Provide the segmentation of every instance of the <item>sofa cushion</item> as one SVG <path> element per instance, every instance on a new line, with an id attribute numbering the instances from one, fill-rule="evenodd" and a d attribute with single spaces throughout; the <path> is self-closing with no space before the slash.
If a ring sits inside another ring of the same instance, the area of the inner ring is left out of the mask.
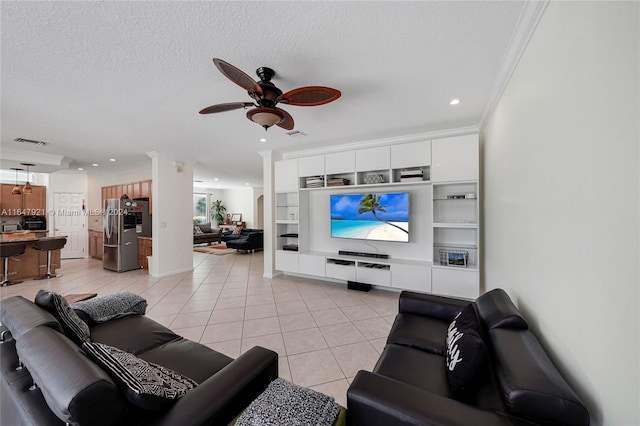
<path id="1" fill-rule="evenodd" d="M 198 225 L 199 229 L 200 229 L 201 233 L 211 233 L 213 232 L 212 227 L 210 222 L 206 223 Z"/>
<path id="2" fill-rule="evenodd" d="M 88 315 L 94 323 L 101 323 L 113 319 L 134 314 L 143 315 L 146 313 L 147 301 L 139 295 L 129 292 L 121 292 L 119 293 L 111 294 L 98 297 L 78 302 L 71 305 L 72 309 L 82 311 Z"/>
<path id="3" fill-rule="evenodd" d="M 95 326 L 91 328 L 91 333 L 92 341 L 106 344 L 136 355 L 147 351 L 171 341 L 182 338 L 169 329 L 145 316 L 139 315 L 131 315 L 106 322 Z"/>
<path id="4" fill-rule="evenodd" d="M 159 410 L 171 404 L 197 386 L 196 382 L 189 378 L 171 370 L 155 364 L 147 362 L 131 354 L 105 344 L 85 342 L 82 347 L 89 357 L 108 372 L 121 387 L 127 399 L 136 406 L 147 410 Z"/>
<path id="5" fill-rule="evenodd" d="M 396 316 L 387 340 L 387 344 L 398 344 L 411 347 L 442 356 L 446 354 L 446 339 L 448 323 L 434 318 L 413 314 L 401 313 Z"/>
<path id="6" fill-rule="evenodd" d="M 18 339 L 24 333 L 38 326 L 42 325 L 50 327 L 63 334 L 63 329 L 55 317 L 45 310 L 37 306 L 37 305 L 21 296 L 15 296 L 3 300 L 0 306 L 0 321 L 10 332 L 14 339 Z"/>
<path id="7" fill-rule="evenodd" d="M 454 392 L 466 392 L 473 388 L 481 374 L 486 358 L 484 341 L 480 336 L 476 325 L 477 323 L 473 305 L 468 305 L 456 317 L 449 326 L 446 339 L 447 347 L 446 360 L 447 374 L 447 378 L 451 387 Z"/>
<path id="8" fill-rule="evenodd" d="M 490 333 L 494 357 L 495 371 L 505 402 L 511 414 L 532 419 L 535 423 L 546 424 L 560 424 L 574 426 L 589 425 L 590 417 L 583 403 L 553 364 L 535 336 L 528 330 L 492 329 Z"/>
<path id="9" fill-rule="evenodd" d="M 200 383 L 212 376 L 233 361 L 233 359 L 223 354 L 217 352 L 199 343 L 181 338 L 153 348 L 137 356 L 149 362 L 159 364 L 184 375 Z"/>
<path id="10" fill-rule="evenodd" d="M 527 329 L 528 325 L 505 291 L 501 289 L 494 289 L 482 295 L 475 301 L 478 313 L 488 329 L 499 328 Z"/>
<path id="11" fill-rule="evenodd" d="M 57 293 L 45 290 L 41 290 L 36 294 L 35 303 L 53 315 L 61 324 L 65 334 L 74 341 L 79 344 L 90 340 L 90 331 L 88 326 L 71 308 L 64 297 Z"/>
<path id="12" fill-rule="evenodd" d="M 412 385 L 426 391 L 448 398 L 452 398 L 453 394 L 447 381 L 445 357 L 400 345 L 391 344 L 386 346 L 377 363 L 372 372 Z"/>
<path id="13" fill-rule="evenodd" d="M 126 424 L 124 418 L 127 414 L 127 405 L 113 380 L 81 351 L 80 347 L 64 335 L 48 327 L 37 327 L 22 335 L 16 343 L 17 352 L 42 394 L 49 408 L 59 419 L 70 424 L 99 426 L 104 425 Z"/>

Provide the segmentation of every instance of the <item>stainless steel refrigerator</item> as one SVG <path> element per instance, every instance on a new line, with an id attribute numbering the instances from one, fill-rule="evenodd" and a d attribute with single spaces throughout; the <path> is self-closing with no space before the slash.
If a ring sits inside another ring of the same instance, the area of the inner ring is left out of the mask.
<path id="1" fill-rule="evenodd" d="M 138 248 L 138 236 L 151 236 L 151 218 L 149 214 L 148 201 L 133 200 L 126 198 L 105 200 L 103 221 L 104 231 L 104 243 L 103 268 L 118 272 L 139 269 Z"/>

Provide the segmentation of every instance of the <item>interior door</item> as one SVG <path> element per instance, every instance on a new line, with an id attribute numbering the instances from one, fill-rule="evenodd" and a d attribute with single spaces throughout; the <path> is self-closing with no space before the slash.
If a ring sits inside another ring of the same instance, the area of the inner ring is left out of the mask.
<path id="1" fill-rule="evenodd" d="M 85 217 L 83 208 L 84 193 L 60 193 L 56 192 L 54 195 L 54 208 L 56 215 L 52 218 L 53 226 L 48 228 L 53 230 L 53 235 L 62 235 L 67 237 L 67 242 L 65 246 L 61 251 L 61 259 L 76 258 L 81 258 L 85 257 L 86 249 Z"/>

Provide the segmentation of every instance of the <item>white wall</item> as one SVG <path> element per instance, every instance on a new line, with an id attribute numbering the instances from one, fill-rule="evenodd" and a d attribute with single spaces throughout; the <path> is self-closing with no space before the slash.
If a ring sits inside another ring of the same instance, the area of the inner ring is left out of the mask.
<path id="1" fill-rule="evenodd" d="M 254 207 L 255 203 L 253 197 L 253 188 L 249 187 L 244 188 L 225 189 L 223 199 L 228 214 L 238 213 L 242 213 L 242 220 L 246 222 L 246 227 L 250 228 L 254 227 Z"/>
<path id="2" fill-rule="evenodd" d="M 193 169 L 191 164 L 184 162 L 180 172 L 173 163 L 179 159 L 175 159 L 165 154 L 153 152 L 148 154 L 152 159 L 152 181 L 153 209 L 152 232 L 153 236 L 152 249 L 153 254 L 150 266 L 150 274 L 155 277 L 160 277 L 193 270 L 193 254 L 192 250 L 193 242 L 192 213 Z"/>
<path id="3" fill-rule="evenodd" d="M 639 142 L 639 2 L 550 2 L 520 62 L 488 123 L 484 133 L 484 290 L 502 287 L 514 298 L 552 358 L 589 408 L 594 425 L 638 425 L 640 396 L 639 307 L 640 165 Z"/>

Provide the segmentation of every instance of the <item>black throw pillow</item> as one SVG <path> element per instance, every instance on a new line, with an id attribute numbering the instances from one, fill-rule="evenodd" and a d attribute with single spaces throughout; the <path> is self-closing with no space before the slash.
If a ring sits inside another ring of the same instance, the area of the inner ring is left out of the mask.
<path id="1" fill-rule="evenodd" d="M 76 313 L 69 305 L 64 297 L 57 293 L 41 289 L 37 294 L 35 300 L 36 304 L 50 313 L 60 322 L 64 331 L 65 335 L 75 342 L 79 345 L 90 340 L 90 331 L 88 326 Z"/>
<path id="2" fill-rule="evenodd" d="M 446 341 L 447 345 L 446 364 L 447 372 L 447 378 L 452 391 L 459 393 L 465 392 L 474 388 L 480 375 L 482 374 L 486 356 L 484 342 L 477 328 L 477 321 L 473 307 L 470 303 L 456 317 L 452 322 L 449 327 Z"/>
<path id="3" fill-rule="evenodd" d="M 92 342 L 82 344 L 83 351 L 112 377 L 119 385 L 129 402 L 145 410 L 156 411 L 164 408 L 173 403 L 197 386 L 197 382 L 174 371 L 156 364 L 145 361 L 129 353 L 108 345 Z"/>

